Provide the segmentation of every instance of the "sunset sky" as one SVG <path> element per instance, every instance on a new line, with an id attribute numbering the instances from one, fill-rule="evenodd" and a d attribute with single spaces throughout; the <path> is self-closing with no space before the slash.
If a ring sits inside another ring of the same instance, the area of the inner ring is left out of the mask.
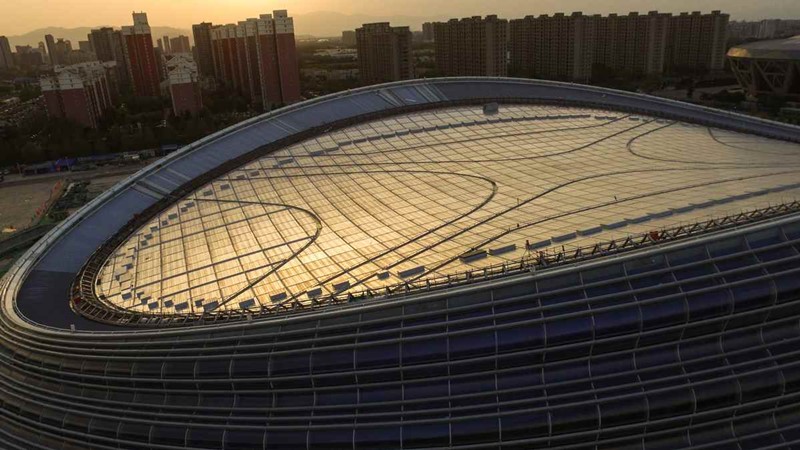
<path id="1" fill-rule="evenodd" d="M 147 12 L 151 25 L 187 28 L 193 23 L 208 21 L 219 23 L 232 22 L 276 9 L 287 9 L 294 15 L 320 11 L 333 11 L 345 14 L 361 14 L 373 16 L 456 17 L 492 13 L 496 13 L 504 17 L 520 17 L 524 15 L 581 10 L 586 13 L 599 13 L 658 10 L 666 12 L 675 12 L 701 9 L 705 11 L 720 9 L 731 14 L 733 19 L 800 18 L 800 0 L 586 0 L 384 0 L 372 1 L 350 0 L 83 0 L 1 0 L 3 13 L 0 17 L 0 35 L 16 35 L 47 26 L 69 27 L 107 25 L 118 26 L 130 23 L 133 9 Z M 301 32 L 311 33 L 315 30 L 303 30 L 300 24 Z"/>

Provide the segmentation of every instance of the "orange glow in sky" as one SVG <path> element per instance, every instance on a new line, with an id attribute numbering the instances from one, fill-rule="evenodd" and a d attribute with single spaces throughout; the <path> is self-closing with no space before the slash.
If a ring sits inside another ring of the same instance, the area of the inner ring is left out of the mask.
<path id="1" fill-rule="evenodd" d="M 731 14 L 733 20 L 773 18 L 800 19 L 800 0 L 770 0 L 763 2 L 748 0 L 617 0 L 383 0 L 375 1 L 353 0 L 74 0 L 0 0 L 0 35 L 16 35 L 46 27 L 73 27 L 110 25 L 116 27 L 130 23 L 132 10 L 147 12 L 150 24 L 154 26 L 170 26 L 188 29 L 194 23 L 205 21 L 216 23 L 230 23 L 277 9 L 287 9 L 291 15 L 300 15 L 312 12 L 329 11 L 347 15 L 362 14 L 367 19 L 390 19 L 402 16 L 440 20 L 448 18 L 493 13 L 509 18 L 558 12 L 582 11 L 586 13 L 601 13 L 658 10 L 665 12 L 674 12 L 700 10 L 708 12 L 717 8 Z M 296 25 L 300 33 L 315 33 L 313 29 L 304 29 L 299 21 Z"/>

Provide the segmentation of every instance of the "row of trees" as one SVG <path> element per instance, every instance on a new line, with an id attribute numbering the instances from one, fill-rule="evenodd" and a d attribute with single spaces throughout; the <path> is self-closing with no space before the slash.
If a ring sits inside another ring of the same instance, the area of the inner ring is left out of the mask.
<path id="1" fill-rule="evenodd" d="M 256 113 L 248 110 L 246 101 L 238 96 L 223 91 L 216 93 L 208 93 L 205 97 L 207 108 L 197 116 L 174 117 L 169 114 L 169 99 L 124 96 L 120 106 L 104 117 L 98 129 L 85 128 L 64 119 L 48 118 L 43 110 L 33 114 L 31 119 L 18 125 L 5 128 L 0 136 L 0 167 L 14 166 L 18 164 L 29 164 L 66 157 L 75 157 L 106 154 L 156 148 L 164 144 L 187 144 L 232 124 Z"/>

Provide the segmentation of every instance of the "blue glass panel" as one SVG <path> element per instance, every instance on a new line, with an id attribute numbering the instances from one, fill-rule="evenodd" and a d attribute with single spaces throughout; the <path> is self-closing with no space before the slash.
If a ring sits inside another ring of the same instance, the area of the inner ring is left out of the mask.
<path id="1" fill-rule="evenodd" d="M 654 420 L 690 414 L 694 411 L 694 396 L 691 389 L 687 388 L 681 389 L 672 389 L 667 391 L 655 393 L 647 395 L 649 411 L 650 411 L 650 421 Z"/>
<path id="2" fill-rule="evenodd" d="M 637 332 L 641 324 L 641 318 L 638 305 L 624 308 L 616 309 L 606 312 L 599 312 L 594 314 L 595 332 L 595 337 L 598 338 L 613 336 L 628 333 Z"/>
<path id="3" fill-rule="evenodd" d="M 357 427 L 355 430 L 355 443 L 356 449 L 361 450 L 395 449 L 401 447 L 401 431 L 399 426 L 395 427 Z"/>
<path id="4" fill-rule="evenodd" d="M 224 450 L 245 450 L 260 449 L 264 447 L 264 431 L 233 430 L 227 430 L 225 434 L 225 441 Z"/>
<path id="5" fill-rule="evenodd" d="M 579 273 L 576 272 L 537 280 L 537 285 L 540 293 L 573 287 L 581 286 L 581 282 Z"/>
<path id="6" fill-rule="evenodd" d="M 559 305 L 559 308 L 553 308 L 543 311 L 545 317 L 557 315 L 566 312 L 577 311 L 586 309 L 586 304 L 582 302 L 574 305 L 564 306 L 563 303 L 574 303 L 578 300 L 584 299 L 584 294 L 582 290 L 578 289 L 557 294 L 540 297 L 541 306 L 546 306 Z"/>
<path id="7" fill-rule="evenodd" d="M 715 448 L 719 446 L 713 445 L 728 439 L 735 439 L 731 425 L 727 422 L 723 422 L 715 424 L 694 426 L 689 429 L 691 442 L 693 446 L 710 445 Z M 734 445 L 737 449 L 739 447 Z"/>
<path id="8" fill-rule="evenodd" d="M 235 359 L 233 362 L 231 372 L 233 378 L 262 377 L 267 377 L 269 374 L 269 360 L 267 356 L 260 356 L 256 357 L 252 357 L 239 359 Z"/>
<path id="9" fill-rule="evenodd" d="M 270 368 L 270 376 L 285 376 L 310 374 L 310 369 L 309 365 L 310 355 L 306 353 L 301 354 L 279 355 L 273 355 L 271 359 Z"/>
<path id="10" fill-rule="evenodd" d="M 272 406 L 273 398 L 272 394 L 255 394 L 249 393 L 247 394 L 240 394 L 236 396 L 236 404 L 237 408 L 257 408 L 264 409 Z"/>
<path id="11" fill-rule="evenodd" d="M 151 444 L 167 445 L 184 446 L 187 429 L 182 427 L 154 425 L 151 434 Z"/>
<path id="12" fill-rule="evenodd" d="M 316 394 L 316 405 L 321 406 L 347 405 L 356 404 L 358 400 L 356 388 L 349 388 L 349 389 L 329 391 L 321 391 Z"/>
<path id="13" fill-rule="evenodd" d="M 403 365 L 426 363 L 438 361 L 443 361 L 447 360 L 447 339 L 443 337 L 438 338 L 413 341 L 404 341 L 402 347 Z"/>
<path id="14" fill-rule="evenodd" d="M 712 264 L 702 264 L 698 265 L 689 267 L 682 269 L 678 269 L 673 272 L 675 277 L 679 281 L 699 277 L 708 275 L 712 275 L 716 273 L 716 267 Z"/>
<path id="15" fill-rule="evenodd" d="M 444 314 L 436 314 L 427 316 L 404 320 L 403 325 L 403 337 L 407 337 L 427 335 L 436 335 L 446 332 L 447 316 Z M 415 327 L 426 326 L 421 329 L 412 329 Z M 430 325 L 438 324 L 438 326 L 430 326 Z"/>
<path id="16" fill-rule="evenodd" d="M 379 368 L 382 367 L 395 367 L 399 365 L 399 356 L 400 348 L 399 344 L 387 344 L 378 346 L 362 347 L 356 348 L 356 362 L 359 370 Z"/>
<path id="17" fill-rule="evenodd" d="M 359 326 L 359 332 L 358 343 L 383 340 L 400 337 L 401 321 L 392 321 L 378 324 L 366 325 Z"/>
<path id="18" fill-rule="evenodd" d="M 314 402 L 314 396 L 312 392 L 276 392 L 275 397 L 276 407 L 300 407 L 313 406 Z"/>
<path id="19" fill-rule="evenodd" d="M 404 400 L 410 400 L 441 397 L 447 397 L 449 385 L 447 379 L 420 383 L 421 382 L 410 383 L 406 384 L 404 391 Z"/>
<path id="20" fill-rule="evenodd" d="M 705 246 L 697 246 L 685 249 L 684 249 L 670 253 L 667 256 L 670 266 L 675 267 L 700 261 L 707 259 L 708 257 Z"/>
<path id="21" fill-rule="evenodd" d="M 670 345 L 672 346 L 641 350 L 635 354 L 636 360 L 636 367 L 640 370 L 655 367 L 669 365 L 678 365 L 679 363 L 677 345 Z"/>
<path id="22" fill-rule="evenodd" d="M 664 272 L 666 273 L 657 274 L 631 279 L 630 282 L 631 288 L 635 290 L 640 289 L 656 286 L 663 284 L 668 284 L 673 282 L 674 278 L 670 272 Z"/>
<path id="23" fill-rule="evenodd" d="M 536 293 L 536 284 L 532 281 L 527 283 L 521 283 L 503 287 L 500 287 L 493 290 L 494 298 L 495 302 L 506 299 L 531 295 Z"/>
<path id="24" fill-rule="evenodd" d="M 436 301 L 427 301 L 406 305 L 403 308 L 405 316 L 409 316 L 414 314 L 425 313 L 429 313 L 435 311 L 445 311 L 447 308 L 447 300 L 438 300 Z"/>
<path id="25" fill-rule="evenodd" d="M 507 442 L 516 440 L 531 439 L 538 437 L 548 436 L 549 430 L 548 413 L 520 412 L 517 413 L 500 416 L 501 428 L 501 437 L 503 442 Z"/>
<path id="26" fill-rule="evenodd" d="M 119 433 L 120 440 L 128 440 L 142 442 L 149 442 L 150 425 L 138 423 L 123 423 L 120 428 Z M 65 420 L 65 424 L 69 417 L 69 414 Z"/>
<path id="27" fill-rule="evenodd" d="M 93 418 L 89 425 L 89 433 L 93 435 L 97 435 L 115 438 L 117 437 L 117 433 L 120 426 L 120 422 L 99 418 Z M 61 422 L 58 423 L 50 425 L 61 427 Z M 61 416 L 61 421 L 65 418 L 63 414 Z"/>
<path id="28" fill-rule="evenodd" d="M 619 293 L 625 292 L 631 289 L 627 281 L 621 281 L 619 282 L 614 282 L 607 284 L 591 287 L 586 287 L 585 292 L 586 297 L 590 298 L 597 297 Z"/>
<path id="29" fill-rule="evenodd" d="M 734 380 L 724 380 L 720 379 L 712 383 L 706 383 L 694 389 L 697 405 L 697 412 L 707 411 L 709 410 L 718 409 L 737 404 L 739 396 L 739 384 Z"/>
<path id="30" fill-rule="evenodd" d="M 170 361 L 164 364 L 164 378 L 193 378 L 194 374 L 194 369 L 195 361 Z"/>
<path id="31" fill-rule="evenodd" d="M 625 262 L 625 269 L 628 275 L 631 276 L 660 269 L 666 268 L 666 258 L 662 255 L 659 254 L 645 257 L 630 261 Z"/>
<path id="32" fill-rule="evenodd" d="M 743 375 L 738 378 L 741 388 L 743 402 L 751 402 L 772 397 L 779 397 L 783 389 L 783 378 L 777 369 L 773 371 L 761 372 L 757 374 Z"/>
<path id="33" fill-rule="evenodd" d="M 200 406 L 212 408 L 231 408 L 235 399 L 233 392 L 226 394 L 200 394 Z"/>
<path id="34" fill-rule="evenodd" d="M 467 394 L 492 392 L 495 391 L 495 376 L 492 374 L 462 378 L 455 378 L 450 380 L 450 395 L 455 396 Z"/>
<path id="35" fill-rule="evenodd" d="M 482 418 L 459 421 L 454 421 L 451 426 L 452 428 L 452 445 L 480 444 L 481 443 L 494 443 L 499 441 L 499 423 L 497 417 Z"/>
<path id="36" fill-rule="evenodd" d="M 546 384 L 559 383 L 578 380 L 584 380 L 589 378 L 589 364 L 588 359 L 584 361 L 576 361 L 554 364 L 548 364 L 544 366 L 544 379 Z"/>
<path id="37" fill-rule="evenodd" d="M 710 243 L 707 247 L 710 255 L 715 258 L 741 252 L 747 250 L 744 239 L 743 237 L 736 237 Z"/>
<path id="38" fill-rule="evenodd" d="M 641 304 L 640 308 L 643 320 L 643 327 L 645 330 L 673 325 L 686 322 L 686 306 L 683 299 L 678 298 L 664 301 L 657 301 L 654 303 Z"/>
<path id="39" fill-rule="evenodd" d="M 734 312 L 736 313 L 761 307 L 765 307 L 771 305 L 774 301 L 772 293 L 771 283 L 767 281 L 760 281 L 737 286 L 731 288 L 734 300 Z"/>
<path id="40" fill-rule="evenodd" d="M 394 386 L 366 387 L 360 388 L 360 397 L 359 399 L 361 403 L 381 403 L 402 400 L 402 388 L 398 385 Z"/>
<path id="41" fill-rule="evenodd" d="M 784 234 L 789 238 L 787 239 L 793 240 L 800 239 L 800 222 L 797 222 L 789 224 L 783 226 L 783 230 Z"/>
<path id="42" fill-rule="evenodd" d="M 229 371 L 231 364 L 231 360 L 198 360 L 196 367 L 196 373 L 199 378 L 224 378 L 229 376 Z M 263 374 L 266 374 L 266 366 L 268 359 L 265 357 L 259 359 L 266 365 L 261 370 L 264 370 Z"/>
<path id="43" fill-rule="evenodd" d="M 589 284 L 607 280 L 610 280 L 624 277 L 623 266 L 620 264 L 612 264 L 603 266 L 585 270 L 581 274 L 584 284 Z"/>
<path id="44" fill-rule="evenodd" d="M 746 235 L 745 237 L 751 249 L 752 249 L 778 244 L 785 241 L 782 236 L 780 230 L 778 227 L 760 231 Z"/>
<path id="45" fill-rule="evenodd" d="M 496 350 L 495 335 L 494 331 L 486 331 L 482 332 L 453 336 L 449 337 L 449 345 L 450 359 L 458 359 L 470 357 L 475 357 L 494 354 Z"/>
<path id="46" fill-rule="evenodd" d="M 427 424 L 421 423 L 419 424 L 413 424 L 403 425 L 402 430 L 403 448 L 426 448 L 442 446 L 449 446 L 449 427 L 447 423 L 429 423 Z"/>
<path id="47" fill-rule="evenodd" d="M 497 375 L 498 390 L 506 390 L 527 387 L 542 386 L 542 376 L 540 367 L 536 369 L 526 368 L 524 369 L 518 369 L 511 371 L 499 372 Z"/>
<path id="48" fill-rule="evenodd" d="M 315 349 L 312 355 L 312 369 L 314 373 L 321 373 L 346 370 L 350 370 L 354 368 L 354 351 L 349 349 L 345 350 L 337 350 Z"/>
<path id="49" fill-rule="evenodd" d="M 689 321 L 696 321 L 712 317 L 724 315 L 728 314 L 732 308 L 730 296 L 727 290 L 718 290 L 696 294 L 691 294 L 687 295 L 687 302 L 689 309 Z"/>
<path id="50" fill-rule="evenodd" d="M 671 450 L 681 448 L 690 448 L 691 446 L 688 435 L 688 429 L 679 429 L 681 430 L 671 431 L 667 433 L 662 433 L 651 435 L 645 435 L 644 442 L 644 448 L 651 450 Z M 680 424 L 676 424 L 676 426 L 680 426 Z"/>
<path id="51" fill-rule="evenodd" d="M 758 259 L 763 262 L 767 262 L 779 260 L 787 258 L 791 258 L 798 255 L 793 246 L 788 246 L 767 250 L 759 251 L 755 253 Z"/>
<path id="52" fill-rule="evenodd" d="M 491 326 L 493 323 L 491 316 L 493 315 L 493 311 L 491 307 L 486 308 L 481 308 L 459 313 L 450 313 L 448 317 L 448 328 L 450 331 L 454 331 L 466 329 L 474 329 L 486 326 Z M 478 321 L 474 320 L 462 324 L 457 322 L 462 320 L 469 319 L 479 318 L 480 316 L 486 319 Z"/>
<path id="53" fill-rule="evenodd" d="M 194 447 L 206 449 L 218 449 L 222 447 L 223 437 L 224 430 L 220 429 L 202 428 L 193 428 L 189 430 L 187 441 L 187 445 L 190 447 Z"/>
<path id="54" fill-rule="evenodd" d="M 723 272 L 740 268 L 753 267 L 759 263 L 753 255 L 747 254 L 749 255 L 743 255 L 728 259 L 716 261 L 715 263 L 719 271 Z"/>
<path id="55" fill-rule="evenodd" d="M 351 450 L 353 447 L 353 438 L 354 433 L 352 429 L 316 429 L 312 428 L 309 434 L 309 448 L 325 450 L 344 449 Z M 268 446 L 273 447 L 271 432 L 268 436 Z M 293 448 L 282 444 L 274 448 Z M 304 446 L 297 448 L 306 448 Z"/>
<path id="56" fill-rule="evenodd" d="M 561 408 L 554 408 L 551 412 L 552 430 L 553 434 L 572 433 L 589 430 L 597 429 L 599 425 L 599 419 L 596 407 L 574 406 Z"/>
<path id="57" fill-rule="evenodd" d="M 547 338 L 547 345 L 550 346 L 591 339 L 592 335 L 592 324 L 591 317 L 578 317 L 569 319 L 557 320 L 545 323 L 546 334 Z"/>
<path id="58" fill-rule="evenodd" d="M 610 428 L 640 422 L 645 422 L 647 419 L 647 404 L 646 400 L 643 396 L 610 400 L 600 403 L 600 417 L 602 422 L 603 428 Z"/>
<path id="59" fill-rule="evenodd" d="M 601 377 L 605 375 L 619 374 L 626 372 L 633 371 L 635 367 L 633 360 L 633 356 L 630 354 L 616 354 L 618 355 L 596 356 L 590 359 L 590 369 L 593 377 Z"/>

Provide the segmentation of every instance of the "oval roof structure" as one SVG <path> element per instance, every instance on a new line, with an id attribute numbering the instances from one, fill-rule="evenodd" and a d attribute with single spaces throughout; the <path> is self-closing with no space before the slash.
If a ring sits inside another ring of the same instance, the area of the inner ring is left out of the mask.
<path id="1" fill-rule="evenodd" d="M 99 198 L 57 228 L 23 258 L 12 273 L 11 298 L 25 320 L 62 328 L 105 329 L 105 324 L 162 325 L 237 313 L 240 317 L 316 307 L 331 300 L 390 292 L 473 271 L 510 265 L 550 247 L 562 250 L 761 204 L 793 188 L 796 145 L 767 138 L 798 140 L 797 129 L 750 117 L 645 96 L 566 83 L 481 78 L 405 82 L 372 87 L 316 99 L 255 118 L 197 142 L 139 172 Z M 499 102 L 500 112 L 484 111 L 483 104 Z M 56 300 L 71 288 L 71 303 Z M 76 318 L 75 310 L 94 319 Z"/>

